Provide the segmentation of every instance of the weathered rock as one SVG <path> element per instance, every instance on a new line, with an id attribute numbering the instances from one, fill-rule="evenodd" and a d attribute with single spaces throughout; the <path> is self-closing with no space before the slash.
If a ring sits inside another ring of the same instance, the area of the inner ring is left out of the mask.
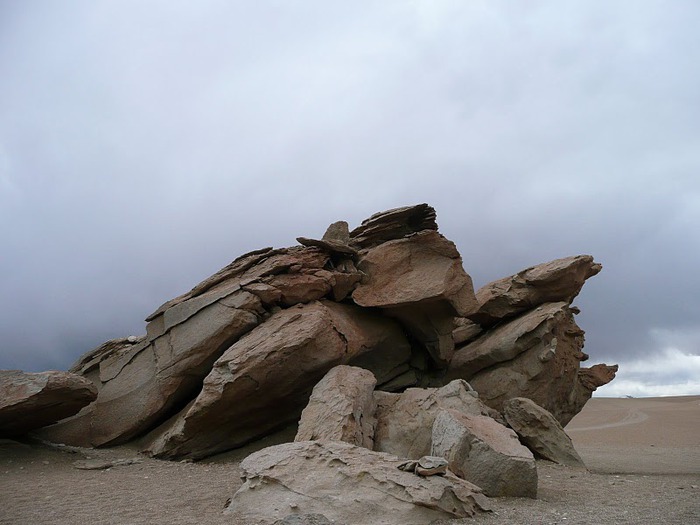
<path id="1" fill-rule="evenodd" d="M 471 415 L 451 410 L 441 410 L 435 420 L 432 430 L 432 455 L 441 456 L 448 460 L 450 470 L 459 476 L 479 486 L 490 497 L 503 496 L 537 498 L 537 468 L 532 453 L 519 442 L 516 433 L 487 416 Z"/>
<path id="2" fill-rule="evenodd" d="M 348 364 L 370 369 L 381 382 L 401 372 L 410 358 L 410 347 L 398 325 L 393 321 L 352 306 L 328 302 L 315 302 L 280 311 L 232 345 L 216 363 L 204 382 L 202 391 L 193 403 L 151 436 L 151 442 L 147 447 L 148 453 L 165 458 L 187 457 L 198 458 L 240 446 L 298 419 L 309 398 L 314 385 L 334 366 Z"/>
<path id="3" fill-rule="evenodd" d="M 433 422 L 441 409 L 453 409 L 461 412 L 479 415 L 489 415 L 493 412 L 479 400 L 477 395 L 465 381 L 455 380 L 441 388 L 410 388 L 400 394 L 376 391 L 374 395 L 377 402 L 377 425 L 375 433 L 375 450 L 389 453 L 406 458 L 416 459 L 430 454 Z"/>
<path id="4" fill-rule="evenodd" d="M 478 310 L 468 316 L 472 320 L 484 326 L 492 326 L 504 319 L 512 317 L 545 303 L 563 301 L 569 303 L 578 295 L 586 279 L 600 272 L 602 265 L 594 262 L 593 257 L 585 254 L 552 261 L 528 268 L 512 276 L 489 283 L 477 291 L 476 295 L 479 305 Z"/>
<path id="5" fill-rule="evenodd" d="M 528 398 L 512 398 L 504 403 L 504 416 L 509 426 L 516 432 L 522 443 L 538 456 L 554 462 L 575 467 L 585 468 L 584 463 L 576 451 L 569 437 L 555 418 L 547 411 Z"/>
<path id="6" fill-rule="evenodd" d="M 436 215 L 435 209 L 425 203 L 417 205 L 398 208 L 377 213 L 362 222 L 360 226 L 350 232 L 351 243 L 361 248 L 370 248 L 391 240 L 399 239 L 424 230 L 437 230 Z"/>
<path id="7" fill-rule="evenodd" d="M 342 441 L 373 450 L 376 421 L 375 415 L 376 405 L 373 395 L 377 380 L 369 370 L 345 365 L 340 365 L 330 370 L 314 388 L 308 404 L 302 413 L 295 441 Z"/>
<path id="8" fill-rule="evenodd" d="M 54 423 L 60 419 L 73 415 L 96 398 L 97 390 L 90 381 L 73 373 L 57 371 L 50 371 L 38 373 L 28 373 L 17 370 L 0 370 L 0 437 L 20 436 L 28 432 Z"/>
<path id="9" fill-rule="evenodd" d="M 500 412 L 505 401 L 514 397 L 526 397 L 551 412 L 563 427 L 582 407 L 580 400 L 585 391 L 581 391 L 579 376 L 580 362 L 589 357 L 581 351 L 584 340 L 584 332 L 576 325 L 571 308 L 564 302 L 545 304 L 489 331 L 471 343 L 457 349 L 447 373 L 447 379 L 465 378 L 478 393 L 481 401 Z"/>
<path id="10" fill-rule="evenodd" d="M 246 458 L 241 464 L 245 482 L 232 499 L 225 513 L 231 517 L 233 525 L 268 525 L 288 515 L 292 509 L 299 514 L 322 514 L 332 522 L 339 522 L 348 525 L 365 525 L 369 523 L 381 523 L 385 525 L 424 525 L 437 519 L 467 517 L 488 508 L 488 501 L 475 486 L 452 475 L 423 477 L 397 469 L 401 459 L 391 455 L 374 452 L 342 442 L 311 442 L 307 441 L 284 444 L 264 449 Z"/>
<path id="11" fill-rule="evenodd" d="M 422 343 L 436 362 L 441 365 L 448 364 L 455 346 L 452 337 L 454 315 L 465 316 L 477 308 L 471 279 L 462 267 L 461 257 L 453 243 L 434 231 L 424 231 L 405 238 L 388 241 L 362 253 L 357 267 L 365 276 L 352 293 L 352 299 L 360 306 L 381 308 L 400 320 L 413 337 Z"/>

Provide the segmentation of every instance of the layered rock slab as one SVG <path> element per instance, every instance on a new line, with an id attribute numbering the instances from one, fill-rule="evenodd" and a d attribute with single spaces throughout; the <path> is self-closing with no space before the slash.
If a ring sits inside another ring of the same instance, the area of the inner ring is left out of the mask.
<path id="1" fill-rule="evenodd" d="M 476 486 L 453 475 L 423 477 L 397 468 L 403 463 L 402 459 L 392 455 L 374 452 L 342 442 L 322 442 L 307 441 L 284 444 L 264 449 L 246 458 L 241 464 L 245 482 L 232 499 L 224 513 L 230 515 L 233 524 L 248 525 L 270 525 L 289 515 L 291 509 L 300 514 L 322 514 L 332 522 L 350 525 L 364 525 L 368 523 L 381 523 L 385 525 L 423 525 L 439 519 L 469 517 L 488 508 L 488 500 Z"/>
<path id="2" fill-rule="evenodd" d="M 505 319 L 510 318 L 545 303 L 564 301 L 570 304 L 578 294 L 586 280 L 600 272 L 603 267 L 589 255 L 579 255 L 555 260 L 528 268 L 514 275 L 489 283 L 477 291 L 476 296 L 479 306 L 477 310 L 467 317 L 483 326 L 492 326 Z"/>
<path id="3" fill-rule="evenodd" d="M 529 399 L 525 398 L 513 398 L 505 402 L 503 412 L 505 418 L 508 424 L 516 433 L 524 444 L 539 457 L 561 464 L 579 468 L 585 468 L 583 461 L 575 449 L 571 440 L 559 423 L 550 413 Z"/>
<path id="4" fill-rule="evenodd" d="M 76 413 L 95 399 L 97 395 L 97 388 L 88 380 L 70 372 L 50 371 L 35 373 L 28 373 L 17 370 L 0 370 L 0 437 L 15 437 L 45 426 Z"/>
<path id="5" fill-rule="evenodd" d="M 157 457 L 170 458 L 186 457 L 199 458 L 240 446 L 298 419 L 315 385 L 333 367 L 344 363 L 370 369 L 379 381 L 388 380 L 407 368 L 411 356 L 410 346 L 398 325 L 393 321 L 352 306 L 324 301 L 300 305 L 277 312 L 264 323 L 247 334 L 223 353 L 204 381 L 203 387 L 197 399 L 151 436 L 146 450 Z"/>
<path id="6" fill-rule="evenodd" d="M 580 362 L 589 357 L 582 351 L 584 340 L 584 333 L 575 322 L 573 315 L 575 311 L 565 301 L 544 304 L 508 322 L 493 328 L 474 341 L 457 349 L 447 372 L 447 379 L 465 378 L 478 393 L 484 403 L 498 411 L 502 410 L 504 402 L 513 397 L 527 397 L 551 413 L 563 427 L 582 408 L 581 397 L 591 393 L 580 382 Z"/>
<path id="7" fill-rule="evenodd" d="M 369 370 L 344 365 L 332 368 L 313 389 L 309 402 L 302 412 L 295 441 L 341 441 L 373 450 L 376 421 L 375 415 L 376 405 L 373 395 L 377 380 Z"/>
<path id="8" fill-rule="evenodd" d="M 457 475 L 477 485 L 490 497 L 504 496 L 537 498 L 537 471 L 533 455 L 528 449 L 521 445 L 515 432 L 486 416 L 466 414 L 452 410 L 441 410 L 435 420 L 432 430 L 432 455 L 443 457 L 448 460 L 450 469 Z"/>

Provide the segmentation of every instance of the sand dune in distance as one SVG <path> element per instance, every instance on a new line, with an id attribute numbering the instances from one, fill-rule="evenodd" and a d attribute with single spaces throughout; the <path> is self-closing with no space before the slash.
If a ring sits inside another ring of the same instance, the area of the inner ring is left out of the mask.
<path id="1" fill-rule="evenodd" d="M 591 471 L 610 473 L 662 474 L 700 474 L 700 396 L 683 396 L 679 397 L 636 398 L 592 398 L 583 409 L 567 426 L 566 430 L 572 439 L 577 450 Z"/>

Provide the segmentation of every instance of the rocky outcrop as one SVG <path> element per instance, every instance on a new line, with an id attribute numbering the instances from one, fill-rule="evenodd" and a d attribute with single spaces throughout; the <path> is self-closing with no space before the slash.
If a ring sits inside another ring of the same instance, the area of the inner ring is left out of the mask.
<path id="1" fill-rule="evenodd" d="M 15 437 L 56 422 L 61 419 L 71 416 L 95 399 L 98 391 L 90 381 L 73 373 L 57 371 L 50 371 L 38 373 L 27 373 L 17 370 L 0 370 L 0 437 Z"/>
<path id="2" fill-rule="evenodd" d="M 379 381 L 386 380 L 407 365 L 410 358 L 410 347 L 399 327 L 390 319 L 375 316 L 354 306 L 325 301 L 301 305 L 280 311 L 229 348 L 215 363 L 195 401 L 155 434 L 147 448 L 152 455 L 165 458 L 186 457 L 199 458 L 242 445 L 298 419 L 316 383 L 335 365 L 348 364 L 370 368 Z"/>
<path id="3" fill-rule="evenodd" d="M 314 388 L 308 404 L 302 413 L 295 441 L 341 441 L 373 450 L 376 421 L 375 415 L 376 405 L 373 395 L 377 380 L 370 371 L 361 368 L 341 365 L 330 370 Z"/>
<path id="4" fill-rule="evenodd" d="M 371 371 L 377 382 L 377 425 L 374 447 L 415 458 L 429 454 L 432 424 L 440 407 L 500 419 L 496 413 L 510 397 L 529 397 L 552 413 L 562 425 L 583 407 L 594 389 L 614 376 L 615 368 L 602 365 L 581 369 L 583 333 L 572 319 L 576 309 L 570 304 L 586 279 L 601 269 L 589 256 L 570 257 L 528 269 L 512 277 L 488 285 L 476 294 L 455 245 L 438 233 L 434 210 L 426 203 L 375 214 L 353 230 L 342 220 L 331 225 L 321 239 L 298 237 L 301 246 L 276 249 L 266 248 L 245 254 L 186 293 L 167 302 L 146 318 L 146 335 L 109 341 L 80 358 L 72 369 L 94 384 L 98 398 L 73 416 L 39 431 L 39 437 L 72 445 L 105 446 L 141 439 L 145 450 L 163 458 L 200 457 L 243 445 L 297 420 L 319 380 L 336 365 L 351 365 Z M 370 409 L 350 410 L 349 391 L 338 390 L 337 406 L 315 407 L 342 426 Z M 310 437 L 355 440 L 345 432 L 325 434 L 312 430 Z M 466 379 L 479 393 L 479 400 L 464 382 L 445 386 L 452 379 Z M 440 387 L 453 396 L 412 387 Z M 367 446 L 369 433 L 363 426 L 361 443 Z"/>
<path id="5" fill-rule="evenodd" d="M 424 477 L 398 468 L 404 461 L 394 456 L 371 451 L 342 442 L 323 442 L 308 441 L 284 444 L 264 449 L 246 458 L 241 464 L 245 484 L 236 493 L 225 511 L 233 524 L 248 525 L 252 524 L 267 525 L 284 518 L 292 512 L 300 514 L 321 514 L 334 523 L 343 523 L 347 525 L 364 525 L 371 522 L 387 525 L 423 525 L 439 519 L 468 517 L 488 508 L 488 501 L 479 488 L 451 474 Z"/>
<path id="6" fill-rule="evenodd" d="M 490 283 L 478 290 L 476 296 L 480 307 L 467 317 L 485 327 L 492 326 L 505 319 L 510 318 L 545 303 L 563 301 L 569 303 L 577 296 L 586 280 L 600 272 L 603 266 L 596 263 L 590 255 L 580 255 L 559 259 L 528 268 L 514 275 Z"/>
<path id="7" fill-rule="evenodd" d="M 528 398 L 514 398 L 507 401 L 504 405 L 504 416 L 508 424 L 516 433 L 523 444 L 539 457 L 561 464 L 582 468 L 586 467 L 576 451 L 569 437 L 559 423 L 551 414 Z"/>
<path id="8" fill-rule="evenodd" d="M 472 415 L 450 410 L 441 410 L 435 420 L 432 430 L 432 454 L 446 458 L 449 463 L 449 468 L 457 475 L 479 486 L 485 494 L 492 497 L 503 496 L 536 498 L 537 494 L 537 471 L 533 455 L 528 449 L 521 445 L 515 433 L 491 418 L 480 415 Z"/>
<path id="9" fill-rule="evenodd" d="M 406 458 L 416 459 L 430 454 L 432 439 L 433 422 L 441 410 L 448 409 L 475 415 L 496 415 L 480 401 L 476 392 L 464 380 L 456 380 L 440 388 L 410 388 L 400 394 L 381 392 L 375 392 L 375 398 L 377 402 L 375 442 L 375 450 L 389 453 Z"/>

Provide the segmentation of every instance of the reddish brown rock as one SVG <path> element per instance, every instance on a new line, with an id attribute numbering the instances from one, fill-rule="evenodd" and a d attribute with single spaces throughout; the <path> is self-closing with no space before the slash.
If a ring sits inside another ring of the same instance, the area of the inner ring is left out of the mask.
<path id="1" fill-rule="evenodd" d="M 437 231 L 436 214 L 435 209 L 425 203 L 417 205 L 398 208 L 377 213 L 365 220 L 349 234 L 351 243 L 360 248 L 370 248 L 391 240 L 403 238 L 424 230 L 432 230 Z"/>
<path id="2" fill-rule="evenodd" d="M 341 441 L 373 450 L 376 421 L 375 415 L 376 405 L 373 395 L 377 380 L 369 370 L 345 365 L 340 365 L 330 370 L 314 388 L 308 404 L 302 413 L 295 441 Z"/>
<path id="3" fill-rule="evenodd" d="M 471 343 L 457 350 L 448 370 L 447 379 L 465 378 L 479 394 L 482 401 L 500 412 L 506 400 L 515 397 L 526 397 L 551 412 L 563 427 L 584 406 L 578 401 L 580 388 L 579 370 L 581 361 L 588 357 L 582 351 L 585 333 L 576 325 L 571 308 L 564 302 L 545 304 L 489 331 Z"/>
<path id="4" fill-rule="evenodd" d="M 363 311 L 357 307 L 329 302 L 316 302 L 280 311 L 238 341 L 222 355 L 206 378 L 201 392 L 194 402 L 152 435 L 148 450 L 153 455 L 166 458 L 187 457 L 199 458 L 242 445 L 296 420 L 307 403 L 313 387 L 334 365 L 347 364 L 371 368 L 379 381 L 390 379 L 410 358 L 410 348 L 400 328 L 391 320 Z"/>
<path id="5" fill-rule="evenodd" d="M 438 365 L 445 365 L 451 359 L 454 346 L 452 335 L 455 315 L 465 316 L 475 309 L 476 305 L 471 279 L 462 267 L 461 258 L 453 243 L 434 231 L 427 230 L 401 239 L 388 241 L 362 253 L 357 268 L 366 275 L 351 296 L 359 306 L 381 308 L 400 320 L 413 337 L 422 343 Z"/>
<path id="6" fill-rule="evenodd" d="M 73 373 L 57 371 L 50 371 L 38 373 L 27 373 L 17 370 L 0 370 L 0 437 L 11 437 L 23 435 L 30 431 L 49 425 L 63 418 L 73 415 L 96 398 L 97 390 L 90 381 Z"/>
<path id="7" fill-rule="evenodd" d="M 603 266 L 594 262 L 593 257 L 586 254 L 559 259 L 528 268 L 514 275 L 489 283 L 477 291 L 476 296 L 479 305 L 478 310 L 468 316 L 472 320 L 484 326 L 491 326 L 505 319 L 510 318 L 545 303 L 563 301 L 569 303 L 577 296 L 586 280 L 600 272 Z"/>

